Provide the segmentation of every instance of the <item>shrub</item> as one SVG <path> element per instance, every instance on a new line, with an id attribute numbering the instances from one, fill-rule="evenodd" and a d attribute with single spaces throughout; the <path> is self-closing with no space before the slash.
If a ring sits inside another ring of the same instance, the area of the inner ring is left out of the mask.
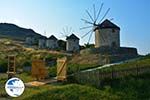
<path id="1" fill-rule="evenodd" d="M 48 68 L 48 72 L 50 77 L 55 77 L 57 72 L 56 70 L 58 69 L 54 66 L 55 67 L 50 67 Z"/>
<path id="2" fill-rule="evenodd" d="M 23 66 L 31 66 L 31 61 L 25 61 L 23 64 Z"/>
<path id="3" fill-rule="evenodd" d="M 7 71 L 7 67 L 8 65 L 6 60 L 2 60 L 1 62 L 0 60 L 0 72 L 2 73 L 6 73 Z"/>

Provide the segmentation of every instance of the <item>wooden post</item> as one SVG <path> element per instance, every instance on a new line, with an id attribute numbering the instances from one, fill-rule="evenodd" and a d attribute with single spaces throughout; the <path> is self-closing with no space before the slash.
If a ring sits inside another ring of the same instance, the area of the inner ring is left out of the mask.
<path id="1" fill-rule="evenodd" d="M 7 73 L 8 75 L 8 79 L 12 78 L 12 76 L 13 78 L 16 72 L 16 65 L 15 58 L 17 58 L 13 55 L 9 55 L 8 58 L 8 69 Z"/>

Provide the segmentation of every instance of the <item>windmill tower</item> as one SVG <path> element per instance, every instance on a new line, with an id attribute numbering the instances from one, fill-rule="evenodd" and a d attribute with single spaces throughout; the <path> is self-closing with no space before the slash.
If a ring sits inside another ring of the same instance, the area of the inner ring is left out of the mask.
<path id="1" fill-rule="evenodd" d="M 90 20 L 84 19 L 80 19 L 83 21 L 87 24 L 88 24 L 88 26 L 80 28 L 82 31 L 82 29 L 86 29 L 93 28 L 81 37 L 83 38 L 89 34 L 90 34 L 88 41 L 88 44 L 92 36 L 93 32 L 95 32 L 95 48 L 106 47 L 120 47 L 120 28 L 118 26 L 111 22 L 112 18 L 111 20 L 105 19 L 105 18 L 110 10 L 110 8 L 108 8 L 106 12 L 104 14 L 100 20 L 99 19 L 100 13 L 101 15 L 102 9 L 104 4 L 102 3 L 98 11 L 99 12 L 96 12 L 95 5 L 93 5 L 93 14 L 89 14 L 91 13 L 87 10 L 86 11 L 87 15 L 89 16 Z"/>
<path id="2" fill-rule="evenodd" d="M 71 53 L 75 52 L 79 52 L 80 48 L 79 43 L 79 39 L 74 33 L 73 35 L 72 28 L 70 28 L 66 27 L 66 28 L 67 29 L 63 28 L 63 33 L 61 33 L 62 35 L 66 37 L 66 51 L 69 52 L 73 52 Z M 69 35 L 70 34 L 72 35 Z"/>
<path id="3" fill-rule="evenodd" d="M 48 39 L 44 36 L 41 36 L 38 41 L 38 48 L 41 49 L 45 49 L 46 47 L 46 39 Z"/>
<path id="4" fill-rule="evenodd" d="M 51 35 L 46 41 L 46 46 L 48 49 L 52 49 L 53 50 L 57 48 L 58 48 L 58 39 L 53 35 Z"/>

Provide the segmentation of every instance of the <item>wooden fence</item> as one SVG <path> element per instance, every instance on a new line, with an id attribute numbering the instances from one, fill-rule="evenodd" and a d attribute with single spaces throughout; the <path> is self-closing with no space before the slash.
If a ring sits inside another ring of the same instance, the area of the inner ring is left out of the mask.
<path id="1" fill-rule="evenodd" d="M 129 68 L 117 70 L 114 69 L 116 68 L 111 68 L 111 71 L 105 71 L 105 72 L 101 69 L 91 71 L 83 72 L 79 72 L 72 75 L 68 77 L 69 80 L 75 82 L 79 83 L 80 84 L 86 84 L 98 87 L 102 86 L 103 82 L 103 81 L 108 79 L 110 80 L 122 78 L 127 76 L 132 75 L 137 76 L 144 73 L 150 73 L 150 66 L 147 66 L 143 67 L 139 67 Z"/>

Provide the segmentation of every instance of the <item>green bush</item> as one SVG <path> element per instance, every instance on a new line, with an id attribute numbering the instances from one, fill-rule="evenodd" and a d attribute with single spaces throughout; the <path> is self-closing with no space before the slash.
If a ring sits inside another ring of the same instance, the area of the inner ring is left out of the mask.
<path id="1" fill-rule="evenodd" d="M 7 68 L 8 66 L 7 61 L 3 60 L 1 60 L 0 63 L 0 72 L 2 73 L 6 73 L 7 72 Z"/>
<path id="2" fill-rule="evenodd" d="M 23 66 L 31 66 L 31 61 L 25 61 L 23 64 Z"/>
<path id="3" fill-rule="evenodd" d="M 48 70 L 49 77 L 55 77 L 57 73 L 56 69 L 57 71 L 57 68 L 55 66 L 53 67 L 49 67 Z"/>

